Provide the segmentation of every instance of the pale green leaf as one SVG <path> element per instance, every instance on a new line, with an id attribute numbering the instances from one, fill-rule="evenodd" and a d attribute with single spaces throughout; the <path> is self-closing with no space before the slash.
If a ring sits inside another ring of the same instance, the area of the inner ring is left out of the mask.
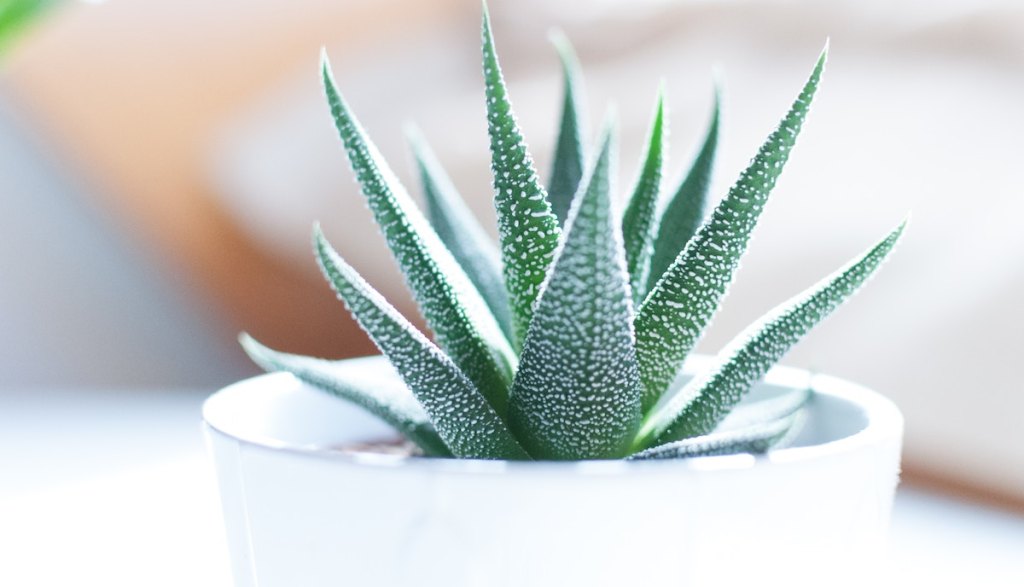
<path id="1" fill-rule="evenodd" d="M 667 443 L 647 449 L 630 456 L 628 460 L 674 459 L 735 454 L 742 453 L 761 454 L 778 445 L 803 421 L 802 413 L 796 412 L 786 417 L 750 425 L 740 428 L 717 432 Z"/>
<path id="2" fill-rule="evenodd" d="M 653 288 L 698 229 L 706 215 L 709 193 L 717 151 L 720 123 L 720 91 L 716 84 L 712 114 L 702 145 L 690 169 L 675 192 L 666 204 L 656 228 L 650 263 L 638 298 L 642 299 Z"/>
<path id="3" fill-rule="evenodd" d="M 794 389 L 776 396 L 751 402 L 745 401 L 737 405 L 716 427 L 714 431 L 719 432 L 740 429 L 787 417 L 804 408 L 812 398 L 813 392 L 809 387 L 800 389 Z"/>
<path id="4" fill-rule="evenodd" d="M 508 296 L 502 276 L 500 255 L 496 246 L 472 213 L 423 137 L 414 127 L 408 127 L 408 134 L 417 164 L 422 184 L 428 218 L 440 238 L 459 263 L 482 296 L 508 339 L 512 340 L 513 335 Z"/>
<path id="5" fill-rule="evenodd" d="M 451 456 L 451 452 L 440 438 L 426 413 L 406 386 L 396 380 L 384 377 L 366 378 L 346 368 L 348 361 L 334 361 L 280 352 L 266 347 L 247 334 L 240 335 L 240 344 L 252 360 L 267 371 L 286 371 L 310 385 L 361 407 L 390 425 L 422 449 L 426 456 Z"/>
<path id="6" fill-rule="evenodd" d="M 640 416 L 640 383 L 632 337 L 633 306 L 629 291 L 624 252 L 611 199 L 613 138 L 607 130 L 600 151 L 570 212 L 566 232 L 540 299 L 524 345 L 519 371 L 514 382 L 510 407 L 510 422 L 518 438 L 534 457 L 549 459 L 582 459 L 624 457 L 638 428 Z"/>
<path id="7" fill-rule="evenodd" d="M 496 320 L 473 284 L 423 216 L 366 135 L 338 90 L 324 54 L 322 66 L 323 80 L 332 115 L 368 204 L 414 296 L 429 327 L 435 334 L 438 342 L 459 368 L 487 398 L 500 414 L 507 409 L 507 398 L 515 363 L 515 356 Z"/>
<path id="8" fill-rule="evenodd" d="M 563 71 L 563 102 L 556 146 L 551 173 L 548 185 L 548 196 L 551 206 L 560 226 L 564 224 L 574 196 L 584 173 L 585 159 L 585 95 L 581 70 L 575 53 L 567 37 L 560 30 L 551 34 L 551 39 L 559 55 Z"/>
<path id="9" fill-rule="evenodd" d="M 515 337 L 513 343 L 518 350 L 526 334 L 540 290 L 560 238 L 560 229 L 523 138 L 511 109 L 511 105 L 496 53 L 489 17 L 485 9 L 483 19 L 483 67 L 486 89 L 486 102 L 496 208 L 505 281 L 511 304 Z"/>
<path id="10" fill-rule="evenodd" d="M 638 446 L 653 446 L 711 432 L 759 379 L 795 344 L 810 330 L 853 294 L 877 269 L 892 250 L 904 230 L 905 221 L 876 245 L 823 281 L 775 309 L 750 326 L 721 352 L 716 366 L 690 382 L 662 406 L 646 421 L 639 437 Z"/>
<path id="11" fill-rule="evenodd" d="M 513 436 L 501 416 L 454 362 L 417 330 L 332 249 L 317 226 L 314 231 L 314 244 L 321 269 L 356 320 L 394 367 L 428 415 L 436 431 L 454 456 L 464 458 L 524 460 L 530 458 Z"/>
<path id="12" fill-rule="evenodd" d="M 639 305 L 646 290 L 647 277 L 650 270 L 651 256 L 654 250 L 654 222 L 658 208 L 663 176 L 663 165 L 666 154 L 666 129 L 664 93 L 663 87 L 658 93 L 654 115 L 648 132 L 646 149 L 634 188 L 623 216 L 622 227 L 627 263 L 635 305 Z"/>
<path id="13" fill-rule="evenodd" d="M 645 413 L 655 406 L 715 313 L 733 278 L 751 234 L 796 140 L 817 88 L 825 63 L 827 50 L 822 52 L 806 85 L 779 126 L 770 136 L 728 194 L 683 249 L 640 306 L 636 320 L 638 358 L 645 387 L 644 404 Z"/>

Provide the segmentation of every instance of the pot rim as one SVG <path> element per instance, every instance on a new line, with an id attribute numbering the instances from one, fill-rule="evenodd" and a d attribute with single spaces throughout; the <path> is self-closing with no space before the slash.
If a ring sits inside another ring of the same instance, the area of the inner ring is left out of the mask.
<path id="1" fill-rule="evenodd" d="M 393 468 L 414 468 L 437 472 L 472 474 L 509 474 L 520 471 L 583 475 L 619 475 L 683 470 L 696 471 L 733 471 L 800 464 L 865 450 L 902 438 L 903 417 L 894 402 L 874 391 L 843 379 L 786 366 L 775 366 L 758 382 L 779 387 L 810 387 L 818 395 L 828 396 L 853 405 L 861 410 L 867 423 L 861 430 L 841 438 L 817 444 L 784 448 L 759 455 L 745 453 L 680 459 L 646 460 L 519 461 L 420 457 L 371 453 L 350 453 L 308 445 L 298 445 L 270 438 L 252 438 L 230 433 L 216 423 L 215 405 L 228 399 L 241 388 L 256 384 L 266 385 L 275 379 L 306 385 L 290 374 L 283 372 L 268 373 L 244 379 L 222 388 L 207 398 L 202 407 L 203 426 L 207 433 L 262 450 L 357 467 Z M 687 359 L 684 372 L 699 372 L 711 366 L 714 356 L 694 356 Z M 345 359 L 352 361 L 385 360 L 381 355 Z"/>

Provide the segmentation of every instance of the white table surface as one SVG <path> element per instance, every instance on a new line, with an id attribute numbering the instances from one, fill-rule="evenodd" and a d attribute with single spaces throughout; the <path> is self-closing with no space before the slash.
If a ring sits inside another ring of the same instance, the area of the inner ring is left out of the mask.
<path id="1" fill-rule="evenodd" d="M 227 587 L 231 584 L 212 468 L 206 460 L 199 423 L 199 409 L 205 393 L 175 391 L 76 391 L 0 391 L 0 585 L 13 587 L 77 585 Z M 900 488 L 892 521 L 889 585 L 947 585 L 1024 586 L 1024 518 L 907 487 Z"/>

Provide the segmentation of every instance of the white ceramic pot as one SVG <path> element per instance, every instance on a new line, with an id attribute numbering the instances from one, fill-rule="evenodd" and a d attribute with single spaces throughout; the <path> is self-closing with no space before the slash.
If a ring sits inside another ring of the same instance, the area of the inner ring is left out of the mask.
<path id="1" fill-rule="evenodd" d="M 263 375 L 230 386 L 210 397 L 204 408 L 207 435 L 219 482 L 236 583 L 239 587 L 398 586 L 510 586 L 521 587 L 735 585 L 754 580 L 761 584 L 851 584 L 865 580 L 882 545 L 898 475 L 903 420 L 893 404 L 876 393 L 845 381 L 776 367 L 752 393 L 763 396 L 810 383 L 817 393 L 806 425 L 793 446 L 759 457 L 740 455 L 653 462 L 595 461 L 570 463 L 449 460 L 341 453 L 329 447 L 389 437 L 389 427 L 356 408 L 307 386 L 286 373 Z M 343 362 L 353 377 L 396 377 L 388 364 L 378 357 Z"/>

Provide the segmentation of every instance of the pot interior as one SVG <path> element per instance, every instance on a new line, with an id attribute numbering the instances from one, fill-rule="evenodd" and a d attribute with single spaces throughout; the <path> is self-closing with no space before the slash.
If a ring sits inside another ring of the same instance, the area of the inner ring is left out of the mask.
<path id="1" fill-rule="evenodd" d="M 214 429 L 243 441 L 268 447 L 302 450 L 323 450 L 350 444 L 391 438 L 395 434 L 391 428 L 360 408 L 307 385 L 285 373 L 272 373 L 236 383 L 211 397 L 204 407 L 204 419 Z M 788 368 L 774 368 L 763 381 L 756 384 L 745 401 L 755 401 L 809 386 L 816 390 L 804 426 L 789 448 L 775 452 L 782 453 L 803 447 L 818 446 L 854 437 L 867 429 L 879 399 L 893 411 L 894 407 L 877 394 L 838 379 L 811 375 L 804 371 Z M 390 364 L 380 356 L 339 361 L 339 373 L 352 380 L 369 381 L 393 390 L 403 386 Z M 682 384 L 709 363 L 709 357 L 699 357 L 688 362 L 686 372 L 676 384 Z M 864 402 L 863 394 L 868 394 L 871 401 Z"/>

